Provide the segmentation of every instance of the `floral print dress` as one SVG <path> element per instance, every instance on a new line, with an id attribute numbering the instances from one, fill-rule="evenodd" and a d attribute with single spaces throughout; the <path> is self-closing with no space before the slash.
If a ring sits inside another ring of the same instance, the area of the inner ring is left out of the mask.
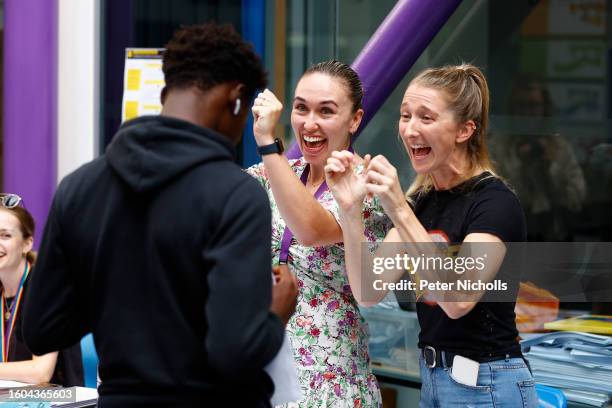
<path id="1" fill-rule="evenodd" d="M 368 349 L 368 327 L 351 292 L 345 268 L 343 244 L 319 247 L 304 247 L 294 240 L 289 250 L 289 268 L 297 276 L 299 289 L 296 311 L 288 323 L 287 331 L 294 353 L 303 399 L 296 404 L 290 404 L 286 407 L 312 408 L 317 407 L 381 407 L 381 398 L 378 383 L 371 370 Z M 278 263 L 282 237 L 286 225 L 278 210 L 263 164 L 257 164 L 246 171 L 258 180 L 268 192 L 272 210 L 272 248 L 273 262 Z M 391 222 L 384 214 L 377 200 L 368 200 L 363 211 L 366 235 L 369 241 L 381 241 L 391 226 Z M 326 189 L 319 198 L 320 204 L 338 219 L 338 208 L 331 192 Z M 298 178 L 304 170 L 306 163 L 303 158 L 289 162 Z"/>

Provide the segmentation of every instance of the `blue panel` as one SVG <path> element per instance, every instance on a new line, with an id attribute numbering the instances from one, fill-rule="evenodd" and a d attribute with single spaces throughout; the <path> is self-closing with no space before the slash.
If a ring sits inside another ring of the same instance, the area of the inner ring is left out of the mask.
<path id="1" fill-rule="evenodd" d="M 565 396 L 561 390 L 551 387 L 545 386 L 540 384 L 536 384 L 535 386 L 538 397 L 539 408 L 567 408 L 567 401 Z"/>
<path id="2" fill-rule="evenodd" d="M 265 0 L 242 0 L 242 34 L 244 39 L 252 43 L 256 51 L 263 61 L 265 57 Z M 253 123 L 252 115 L 250 115 L 243 135 L 243 167 L 248 167 L 260 161 L 260 158 L 256 152 L 256 145 L 252 131 Z"/>
<path id="3" fill-rule="evenodd" d="M 97 388 L 97 376 L 98 358 L 95 347 L 92 333 L 90 333 L 84 337 L 83 337 L 80 343 L 82 355 L 84 378 L 84 386 L 90 388 Z"/>

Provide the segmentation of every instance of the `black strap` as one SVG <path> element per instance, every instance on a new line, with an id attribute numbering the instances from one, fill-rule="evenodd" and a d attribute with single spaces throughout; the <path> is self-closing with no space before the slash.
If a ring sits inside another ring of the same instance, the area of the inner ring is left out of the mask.
<path id="1" fill-rule="evenodd" d="M 452 367 L 453 363 L 454 357 L 459 354 L 447 351 L 439 350 L 431 348 L 421 349 L 421 353 L 428 366 L 432 366 L 435 357 L 435 367 Z M 465 355 L 461 354 L 462 356 L 481 363 L 491 362 L 501 360 L 508 358 L 525 358 L 519 349 L 518 351 L 512 351 L 505 354 L 497 354 L 489 356 L 480 356 L 478 357 Z M 443 362 L 443 357 L 447 361 Z"/>

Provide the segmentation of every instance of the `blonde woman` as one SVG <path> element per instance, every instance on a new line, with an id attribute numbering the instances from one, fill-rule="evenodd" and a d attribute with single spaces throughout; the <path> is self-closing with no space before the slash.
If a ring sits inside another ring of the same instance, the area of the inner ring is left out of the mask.
<path id="1" fill-rule="evenodd" d="M 399 133 L 417 176 L 406 195 L 401 189 L 396 170 L 383 155 L 370 160 L 364 173 L 353 171 L 356 162 L 350 151 L 334 152 L 325 169 L 329 186 L 338 202 L 344 240 L 347 270 L 353 291 L 362 304 L 374 304 L 386 294 L 385 290 L 371 291 L 374 276 L 362 272 L 361 250 L 363 225 L 357 209 L 367 193 L 379 197 L 385 211 L 394 224 L 384 241 L 417 244 L 445 241 L 449 243 L 485 243 L 502 248 L 486 265 L 488 273 L 495 274 L 504 259 L 506 243 L 526 240 L 525 223 L 522 208 L 515 194 L 496 176 L 488 157 L 486 142 L 489 106 L 489 91 L 485 77 L 479 69 L 470 64 L 426 69 L 412 80 L 404 95 L 400 109 Z M 420 407 L 477 406 L 536 407 L 537 401 L 533 378 L 521 353 L 514 321 L 514 302 L 487 303 L 476 300 L 460 301 L 418 301 L 417 311 L 421 329 L 418 343 L 421 350 L 420 367 L 422 381 Z M 464 363 L 453 372 L 452 366 L 461 360 L 456 356 L 472 360 L 473 385 L 458 377 L 457 371 L 466 367 Z M 399 280 L 403 271 L 397 270 L 386 278 L 392 281 Z"/>

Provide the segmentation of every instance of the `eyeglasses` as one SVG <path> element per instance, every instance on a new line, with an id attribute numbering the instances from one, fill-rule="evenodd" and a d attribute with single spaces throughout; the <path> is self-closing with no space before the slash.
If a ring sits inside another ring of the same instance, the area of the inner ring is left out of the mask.
<path id="1" fill-rule="evenodd" d="M 0 202 L 2 206 L 8 209 L 12 209 L 20 205 L 23 201 L 21 197 L 15 194 L 9 193 L 0 193 Z"/>

